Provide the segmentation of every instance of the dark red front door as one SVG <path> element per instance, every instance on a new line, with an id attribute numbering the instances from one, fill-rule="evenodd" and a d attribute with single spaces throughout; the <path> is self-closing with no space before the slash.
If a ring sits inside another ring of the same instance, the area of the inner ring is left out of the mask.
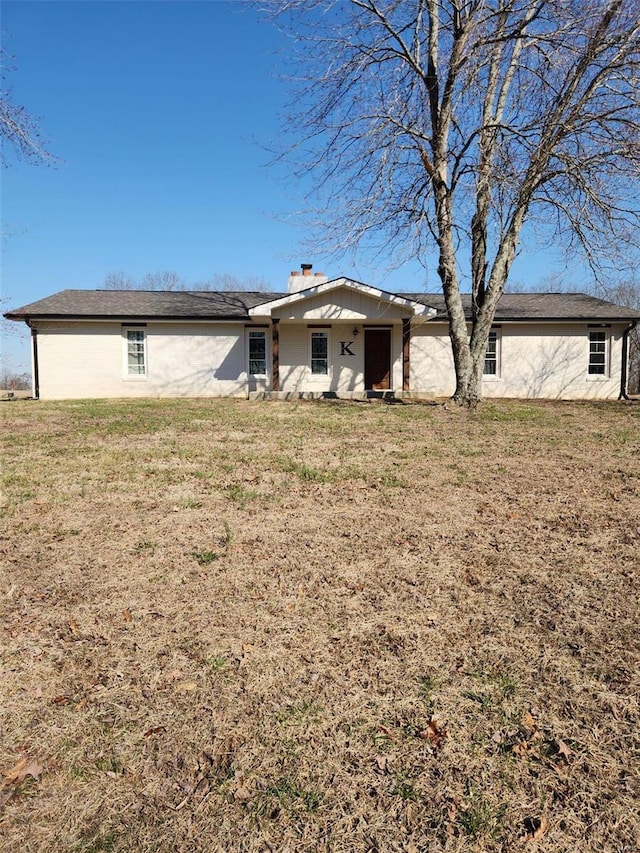
<path id="1" fill-rule="evenodd" d="M 389 390 L 391 386 L 390 381 L 391 349 L 391 329 L 365 329 L 365 362 L 364 369 L 366 390 Z"/>

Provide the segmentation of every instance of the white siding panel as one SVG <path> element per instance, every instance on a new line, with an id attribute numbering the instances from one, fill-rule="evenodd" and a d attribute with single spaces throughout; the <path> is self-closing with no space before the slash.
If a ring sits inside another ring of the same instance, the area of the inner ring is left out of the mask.
<path id="1" fill-rule="evenodd" d="M 610 334 L 609 373 L 608 377 L 594 377 L 587 374 L 589 341 L 587 323 L 567 323 L 563 324 L 501 324 L 501 370 L 499 378 L 485 378 L 483 382 L 483 396 L 489 397 L 572 399 L 616 399 L 619 393 L 622 337 L 624 326 L 614 324 L 607 330 Z M 452 352 L 446 325 L 426 323 L 413 331 L 411 346 L 411 390 L 436 396 L 449 396 L 456 390 Z"/>
<path id="2" fill-rule="evenodd" d="M 452 395 L 455 389 L 455 379 L 454 366 L 451 345 L 446 325 L 426 323 L 412 330 L 410 350 L 410 390 L 419 393 L 430 395 L 435 397 Z"/>
<path id="3" fill-rule="evenodd" d="M 364 359 L 365 337 L 363 325 L 356 322 L 331 324 L 326 330 L 329 336 L 329 373 L 325 376 L 314 376 L 310 370 L 310 333 L 314 330 L 305 324 L 290 324 L 282 322 L 280 326 L 280 387 L 283 392 L 364 392 Z M 396 324 L 392 329 L 392 387 L 396 390 L 402 390 L 402 327 Z M 341 347 L 342 342 L 348 345 L 351 356 Z M 358 334 L 352 334 L 356 327 Z"/>
<path id="4" fill-rule="evenodd" d="M 120 322 L 38 322 L 39 387 L 42 399 L 166 396 L 246 396 L 248 389 L 245 324 L 147 323 L 146 330 L 147 377 L 141 379 L 124 376 L 124 341 Z M 483 381 L 485 397 L 596 399 L 615 399 L 619 392 L 622 336 L 625 324 L 612 324 L 609 329 L 609 376 L 592 378 L 587 373 L 589 342 L 587 322 L 555 324 L 501 324 L 501 376 Z M 280 386 L 283 391 L 315 391 L 358 392 L 364 390 L 364 327 L 359 321 L 333 322 L 329 331 L 329 376 L 312 377 L 309 367 L 309 332 L 306 322 L 280 323 Z M 456 387 L 448 329 L 444 323 L 425 322 L 412 329 L 410 391 L 436 396 L 450 396 Z M 402 328 L 397 320 L 392 325 L 392 389 L 402 389 Z M 340 341 L 348 342 L 352 355 L 341 351 Z M 373 303 L 372 298 L 353 295 Z M 360 334 L 353 335 L 354 325 Z"/>
<path id="5" fill-rule="evenodd" d="M 329 293 L 320 295 L 283 307 L 278 313 L 282 320 L 300 320 L 332 322 L 358 320 L 366 322 L 390 322 L 409 316 L 409 309 L 347 288 L 338 288 Z"/>
<path id="6" fill-rule="evenodd" d="M 38 347 L 41 399 L 137 397 L 156 396 L 244 396 L 248 390 L 245 362 L 244 329 L 243 324 L 146 324 L 147 376 L 143 379 L 127 377 L 124 372 L 124 343 L 121 323 L 43 323 L 38 323 Z"/>

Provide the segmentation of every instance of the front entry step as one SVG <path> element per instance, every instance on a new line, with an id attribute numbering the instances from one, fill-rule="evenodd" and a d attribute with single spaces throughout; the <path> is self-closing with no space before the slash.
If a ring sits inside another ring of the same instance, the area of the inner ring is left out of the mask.
<path id="1" fill-rule="evenodd" d="M 253 401 L 280 400 L 288 401 L 303 400 L 317 400 L 321 401 L 342 400 L 372 402 L 377 400 L 385 402 L 400 402 L 404 399 L 422 399 L 429 400 L 434 398 L 428 395 L 419 395 L 407 392 L 388 390 L 371 390 L 367 391 L 346 391 L 342 392 L 330 391 L 255 391 L 249 392 L 249 399 Z"/>

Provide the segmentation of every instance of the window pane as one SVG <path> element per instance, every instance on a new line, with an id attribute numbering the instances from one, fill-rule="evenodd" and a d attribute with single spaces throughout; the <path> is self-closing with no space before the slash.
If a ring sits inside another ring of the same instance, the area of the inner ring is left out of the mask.
<path id="1" fill-rule="evenodd" d="M 604 331 L 593 331 L 589 333 L 589 356 L 588 373 L 591 375 L 606 375 L 607 353 L 607 333 Z"/>
<path id="2" fill-rule="evenodd" d="M 312 355 L 319 358 L 326 357 L 327 353 L 327 337 L 323 334 L 314 333 L 312 336 Z"/>
<path id="3" fill-rule="evenodd" d="M 267 371 L 266 368 L 266 333 L 262 332 L 250 332 L 249 337 L 249 373 L 253 375 L 265 375 Z"/>
<path id="4" fill-rule="evenodd" d="M 497 332 L 490 332 L 487 343 L 483 373 L 485 375 L 497 376 Z"/>
<path id="5" fill-rule="evenodd" d="M 145 333 L 141 330 L 131 330 L 127 332 L 127 371 L 129 375 L 145 375 Z"/>
<path id="6" fill-rule="evenodd" d="M 328 375 L 328 335 L 323 332 L 317 333 L 313 332 L 311 336 L 311 373 L 317 375 Z"/>

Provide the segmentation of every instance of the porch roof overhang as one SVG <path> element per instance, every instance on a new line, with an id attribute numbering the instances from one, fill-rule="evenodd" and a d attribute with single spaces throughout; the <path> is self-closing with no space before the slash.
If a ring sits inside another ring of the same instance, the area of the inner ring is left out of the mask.
<path id="1" fill-rule="evenodd" d="M 364 295 L 380 302 L 384 302 L 405 309 L 408 317 L 419 317 L 430 319 L 436 316 L 437 310 L 429 305 L 412 298 L 386 291 L 349 279 L 341 277 L 292 293 L 255 305 L 247 310 L 250 318 L 270 318 L 277 314 L 284 308 L 331 292 L 343 288 Z"/>

